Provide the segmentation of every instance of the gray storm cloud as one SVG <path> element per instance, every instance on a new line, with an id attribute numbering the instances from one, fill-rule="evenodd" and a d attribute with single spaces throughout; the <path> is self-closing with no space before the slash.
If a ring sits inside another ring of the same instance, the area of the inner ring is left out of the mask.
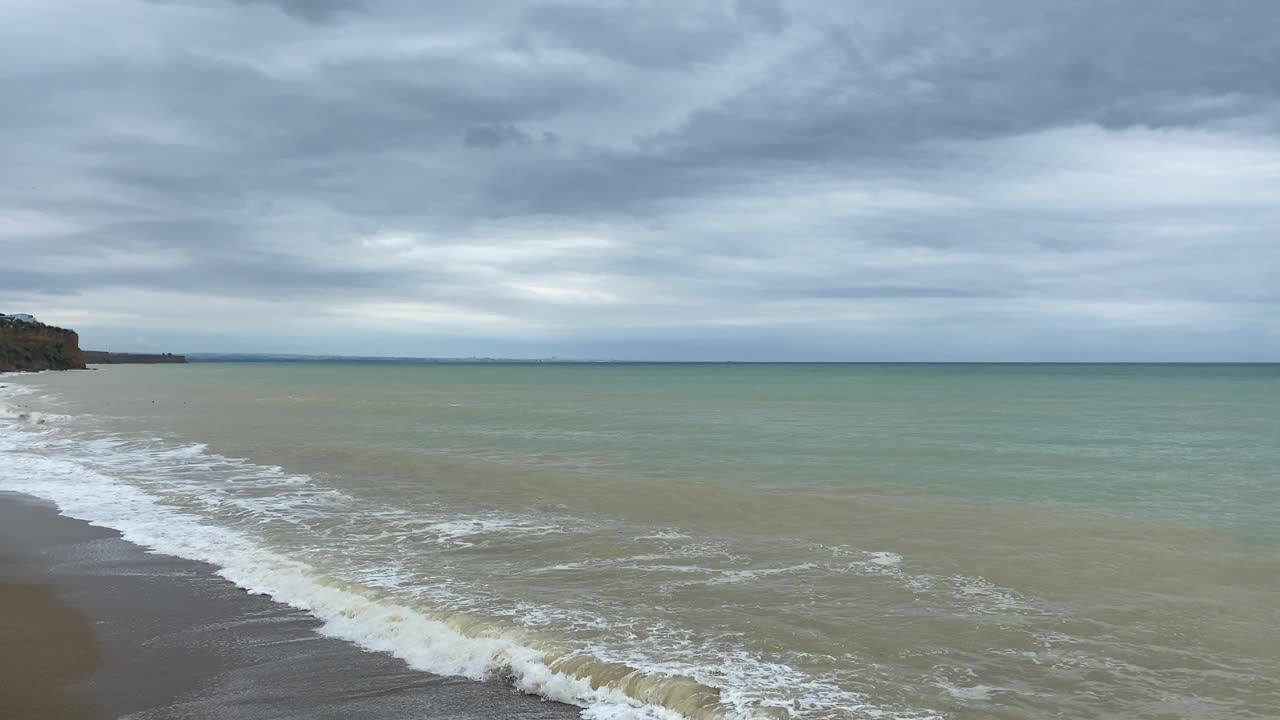
<path id="1" fill-rule="evenodd" d="M 383 0 L 88 0 L 78 4 L 5 2 L 0 38 L 11 60 L 1 78 L 0 312 L 27 311 L 79 329 L 87 344 L 119 348 L 427 355 L 544 355 L 648 359 L 1263 360 L 1280 356 L 1280 68 L 1279 7 L 1268 0 L 1232 2 L 1229 11 L 1195 0 L 1160 3 L 875 0 L 854 5 L 801 0 L 420 3 Z"/>

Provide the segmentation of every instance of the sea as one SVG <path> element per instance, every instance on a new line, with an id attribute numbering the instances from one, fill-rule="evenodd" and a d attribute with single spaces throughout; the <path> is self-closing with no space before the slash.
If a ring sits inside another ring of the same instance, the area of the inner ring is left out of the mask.
<path id="1" fill-rule="evenodd" d="M 307 610 L 324 622 L 322 632 L 398 658 L 424 672 L 477 679 L 504 678 L 516 690 L 581 707 L 583 717 L 600 719 L 865 718 L 876 720 L 1082 718 L 1237 720 L 1280 717 L 1280 365 L 870 364 L 420 364 L 243 362 L 139 366 L 0 377 L 0 488 L 54 500 L 64 514 L 120 530 L 128 541 L 209 564 L 246 590 Z"/>

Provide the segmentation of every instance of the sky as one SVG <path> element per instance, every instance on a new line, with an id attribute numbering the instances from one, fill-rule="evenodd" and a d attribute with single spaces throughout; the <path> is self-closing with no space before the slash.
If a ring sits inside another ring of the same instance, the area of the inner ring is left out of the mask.
<path id="1" fill-rule="evenodd" d="M 0 0 L 0 312 L 24 312 L 80 332 L 83 347 L 121 351 L 238 352 L 664 360 L 1035 361 L 1278 361 L 1280 352 L 1280 4 L 1272 0 L 720 0 L 420 2 L 416 0 Z"/>

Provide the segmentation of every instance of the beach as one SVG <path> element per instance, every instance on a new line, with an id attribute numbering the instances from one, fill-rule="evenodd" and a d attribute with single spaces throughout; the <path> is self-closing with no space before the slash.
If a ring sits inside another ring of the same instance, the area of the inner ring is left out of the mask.
<path id="1" fill-rule="evenodd" d="M 319 718 L 577 718 L 577 709 L 517 693 L 500 681 L 478 683 L 411 670 L 399 659 L 316 633 L 320 622 L 305 612 L 250 594 L 217 575 L 210 565 L 151 552 L 121 539 L 119 533 L 59 515 L 50 503 L 16 493 L 0 493 L 0 682 L 0 717 L 27 720 L 91 720 L 124 717 L 146 720 L 177 719 L 313 720 Z"/>
<path id="2" fill-rule="evenodd" d="M 104 0 L 6 4 L 0 269 L 0 720 L 227 720 L 580 718 L 584 720 L 1280 720 L 1280 52 L 1280 3 L 922 0 L 510 0 L 470 3 L 375 0 Z"/>

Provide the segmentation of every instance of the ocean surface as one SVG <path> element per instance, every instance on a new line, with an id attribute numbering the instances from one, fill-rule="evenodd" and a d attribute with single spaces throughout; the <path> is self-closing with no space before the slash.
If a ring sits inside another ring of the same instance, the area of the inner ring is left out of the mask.
<path id="1" fill-rule="evenodd" d="M 0 487 L 52 499 L 66 514 L 120 530 L 133 542 L 219 566 L 237 585 L 315 613 L 329 633 L 438 674 L 506 678 L 520 690 L 580 706 L 589 718 L 1151 718 L 1280 718 L 1280 366 L 1040 365 L 420 365 L 234 363 L 175 366 L 107 366 L 95 371 L 0 377 Z"/>

